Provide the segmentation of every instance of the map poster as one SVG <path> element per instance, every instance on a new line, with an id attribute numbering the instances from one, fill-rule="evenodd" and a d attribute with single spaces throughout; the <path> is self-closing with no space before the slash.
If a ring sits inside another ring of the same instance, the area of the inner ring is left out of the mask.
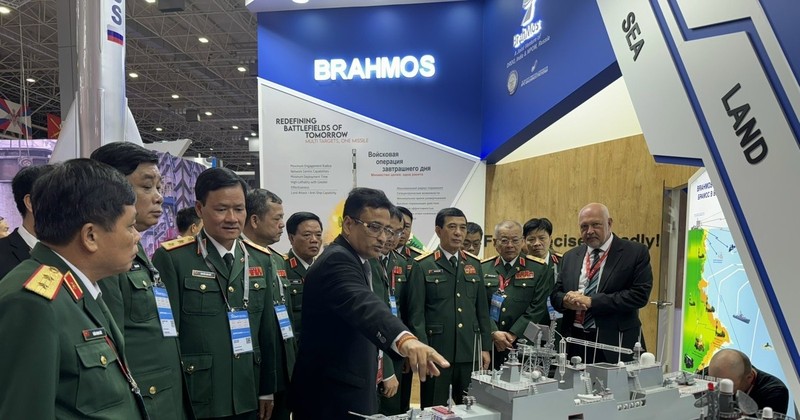
<path id="1" fill-rule="evenodd" d="M 780 365 L 762 315 L 761 310 L 758 306 L 740 257 L 707 172 L 703 170 L 689 185 L 685 283 L 683 309 L 682 357 L 681 366 L 683 371 L 694 372 L 704 369 L 716 351 L 723 348 L 735 348 L 747 354 L 754 366 L 775 376 L 786 382 L 786 377 Z"/>

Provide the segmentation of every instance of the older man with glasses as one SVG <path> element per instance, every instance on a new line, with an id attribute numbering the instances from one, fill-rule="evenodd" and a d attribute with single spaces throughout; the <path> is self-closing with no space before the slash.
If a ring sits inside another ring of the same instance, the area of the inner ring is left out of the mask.
<path id="1" fill-rule="evenodd" d="M 551 293 L 554 283 L 553 271 L 547 269 L 546 260 L 522 252 L 524 242 L 522 226 L 518 222 L 506 220 L 495 225 L 493 242 L 498 256 L 483 260 L 481 267 L 483 272 L 490 317 L 493 321 L 492 326 L 492 337 L 495 352 L 494 363 L 495 369 L 506 360 L 509 349 L 513 348 L 516 340 L 522 336 L 529 323 L 549 325 L 550 319 L 547 308 L 547 298 Z"/>

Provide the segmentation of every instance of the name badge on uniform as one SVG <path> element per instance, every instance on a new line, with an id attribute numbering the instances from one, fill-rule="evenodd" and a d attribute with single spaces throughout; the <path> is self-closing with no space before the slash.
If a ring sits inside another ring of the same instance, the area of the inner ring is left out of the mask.
<path id="1" fill-rule="evenodd" d="M 105 329 L 101 327 L 102 328 L 98 328 L 83 330 L 82 334 L 85 341 L 90 341 L 96 339 L 101 339 L 107 336 Z"/>
<path id="2" fill-rule="evenodd" d="M 502 305 L 506 297 L 499 293 L 496 293 L 492 295 L 490 311 L 490 318 L 496 322 L 499 322 L 501 311 Z"/>
<path id="3" fill-rule="evenodd" d="M 233 350 L 234 355 L 251 352 L 253 351 L 253 346 L 248 311 L 244 310 L 240 311 L 234 311 L 228 312 L 230 331 Z"/>
<path id="4" fill-rule="evenodd" d="M 396 317 L 398 316 L 398 310 L 396 298 L 394 295 L 390 295 L 389 298 L 389 302 L 392 314 Z"/>
<path id="5" fill-rule="evenodd" d="M 192 270 L 192 277 L 208 278 L 212 279 L 216 277 L 215 273 L 212 271 Z"/>
<path id="6" fill-rule="evenodd" d="M 429 275 L 434 274 L 442 274 L 443 272 L 443 270 L 441 269 L 429 269 L 428 272 Z"/>
<path id="7" fill-rule="evenodd" d="M 154 294 L 163 337 L 177 337 L 178 335 L 177 329 L 172 310 L 170 304 L 167 291 L 165 287 L 154 286 L 153 289 Z"/>
<path id="8" fill-rule="evenodd" d="M 274 306 L 279 326 L 282 336 L 284 340 L 294 337 L 293 332 L 286 305 L 283 304 L 279 304 Z"/>

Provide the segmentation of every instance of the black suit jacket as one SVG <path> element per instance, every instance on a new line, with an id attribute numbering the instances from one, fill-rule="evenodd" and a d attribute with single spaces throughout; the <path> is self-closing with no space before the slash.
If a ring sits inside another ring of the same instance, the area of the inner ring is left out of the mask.
<path id="1" fill-rule="evenodd" d="M 598 290 L 592 297 L 592 307 L 588 310 L 593 313 L 598 330 L 598 341 L 610 345 L 619 346 L 619 333 L 622 332 L 622 347 L 632 348 L 639 339 L 641 323 L 638 316 L 638 310 L 648 304 L 653 278 L 648 248 L 639 243 L 621 239 L 614 234 L 602 272 Z M 577 312 L 564 308 L 563 299 L 567 292 L 578 290 L 579 280 L 588 246 L 584 244 L 565 253 L 561 262 L 561 270 L 551 297 L 551 302 L 555 309 L 564 314 L 561 334 L 568 336 Z M 616 352 L 606 351 L 606 360 L 616 360 L 618 356 Z M 630 360 L 632 356 L 623 356 L 623 360 Z M 641 343 L 644 347 L 644 337 Z"/>
<path id="2" fill-rule="evenodd" d="M 289 397 L 295 420 L 320 419 L 335 420 L 353 418 L 348 411 L 371 415 L 378 412 L 376 385 L 378 348 L 394 359 L 401 357 L 391 349 L 392 342 L 399 334 L 408 329 L 372 291 L 358 255 L 343 237 L 339 236 L 324 251 L 309 269 L 305 279 L 303 298 L 303 337 L 293 374 Z"/>
<path id="3" fill-rule="evenodd" d="M 0 279 L 1 279 L 20 263 L 30 257 L 30 249 L 19 233 L 17 228 L 5 238 L 0 238 Z"/>

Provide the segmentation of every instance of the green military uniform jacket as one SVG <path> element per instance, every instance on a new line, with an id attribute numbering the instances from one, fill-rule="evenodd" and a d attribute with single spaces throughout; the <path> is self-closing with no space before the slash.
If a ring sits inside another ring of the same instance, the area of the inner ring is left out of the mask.
<path id="1" fill-rule="evenodd" d="M 291 296 L 291 309 L 294 332 L 297 342 L 299 340 L 302 324 L 302 307 L 303 287 L 307 270 L 300 259 L 294 252 L 290 249 L 284 259 L 287 276 L 289 283 L 289 293 Z"/>
<path id="2" fill-rule="evenodd" d="M 126 341 L 127 358 L 133 375 L 141 389 L 148 414 L 154 419 L 181 419 L 194 418 L 181 366 L 180 349 L 177 337 L 164 337 L 162 330 L 153 288 L 155 284 L 155 271 L 140 242 L 139 250 L 130 270 L 117 276 L 108 277 L 98 282 L 103 294 L 103 299 L 109 308 Z"/>
<path id="3" fill-rule="evenodd" d="M 121 368 L 124 364 L 125 346 L 122 334 L 101 299 L 95 300 L 78 277 L 61 258 L 45 245 L 39 242 L 32 251 L 30 259 L 23 262 L 8 274 L 0 286 L 0 363 L 3 378 L 0 382 L 0 419 L 50 419 L 59 418 L 92 419 L 128 419 L 147 418 L 141 398 L 131 391 L 133 387 Z"/>
<path id="4" fill-rule="evenodd" d="M 410 268 L 410 262 L 414 260 L 417 257 L 425 253 L 424 251 L 417 248 L 405 245 L 396 250 L 398 253 L 406 259 L 409 263 L 409 270 Z"/>
<path id="5" fill-rule="evenodd" d="M 482 262 L 482 267 L 487 299 L 487 308 L 491 309 L 492 296 L 497 293 L 505 297 L 500 308 L 499 320 L 493 323 L 493 331 L 503 331 L 510 332 L 519 338 L 523 338 L 525 330 L 530 322 L 537 324 L 550 325 L 550 320 L 547 308 L 547 298 L 550 294 L 554 285 L 553 271 L 547 268 L 546 262 L 542 259 L 529 255 L 520 254 L 516 259 L 510 270 L 506 271 L 503 260 L 499 256 L 487 259 Z M 500 290 L 505 283 L 504 290 Z"/>
<path id="6" fill-rule="evenodd" d="M 293 297 L 290 290 L 290 283 L 285 266 L 285 256 L 281 254 L 269 247 L 272 269 L 271 284 L 273 295 L 273 307 L 276 305 L 285 305 L 289 317 L 292 325 L 294 335 L 294 322 L 291 309 L 293 305 Z M 280 388 L 287 389 L 296 359 L 297 347 L 297 343 L 295 338 L 283 339 L 279 331 L 277 335 L 282 345 L 282 350 L 275 355 L 278 357 L 278 364 L 284 368 L 279 368 L 279 376 L 278 380 Z"/>
<path id="7" fill-rule="evenodd" d="M 222 417 L 257 411 L 259 396 L 273 394 L 278 391 L 276 349 L 280 337 L 274 312 L 272 290 L 266 277 L 273 273 L 269 250 L 249 242 L 237 240 L 232 268 L 229 273 L 221 256 L 203 231 L 196 237 L 180 238 L 163 244 L 154 254 L 153 261 L 167 287 L 174 315 L 178 328 L 185 373 L 194 412 L 199 418 Z M 249 297 L 247 308 L 253 347 L 253 352 L 234 355 L 228 318 L 229 306 L 237 311 L 244 311 L 244 254 L 241 243 L 248 255 Z M 207 261 L 201 256 L 201 240 L 208 252 Z"/>
<path id="8" fill-rule="evenodd" d="M 408 308 L 411 332 L 423 342 L 433 347 L 446 359 L 452 363 L 471 363 L 476 357 L 473 353 L 475 338 L 480 337 L 483 351 L 491 351 L 492 343 L 490 335 L 492 328 L 488 313 L 486 290 L 482 277 L 480 260 L 460 250 L 458 266 L 454 268 L 439 247 L 435 252 L 422 255 L 415 259 L 409 274 Z"/>

